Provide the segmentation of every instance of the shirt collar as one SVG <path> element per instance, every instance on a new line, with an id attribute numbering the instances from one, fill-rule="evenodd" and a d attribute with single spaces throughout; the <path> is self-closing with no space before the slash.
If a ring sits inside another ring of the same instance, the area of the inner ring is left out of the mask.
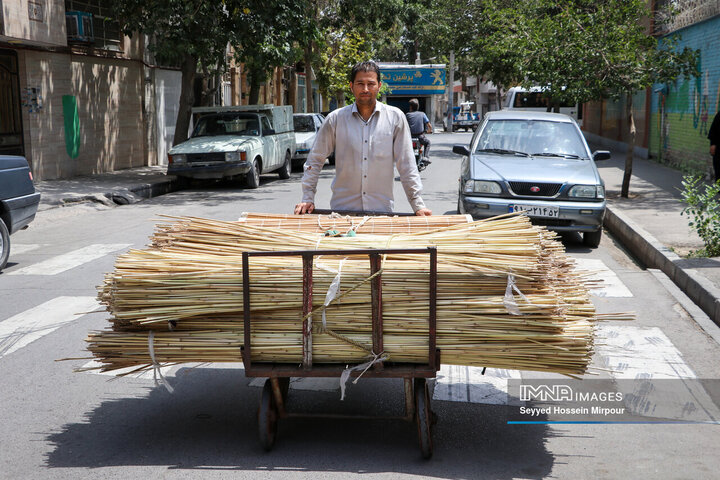
<path id="1" fill-rule="evenodd" d="M 375 113 L 380 111 L 384 108 L 384 104 L 380 101 L 376 101 L 374 110 L 370 117 L 371 118 Z M 351 113 L 356 113 L 360 114 L 357 108 L 357 104 L 353 101 Z"/>

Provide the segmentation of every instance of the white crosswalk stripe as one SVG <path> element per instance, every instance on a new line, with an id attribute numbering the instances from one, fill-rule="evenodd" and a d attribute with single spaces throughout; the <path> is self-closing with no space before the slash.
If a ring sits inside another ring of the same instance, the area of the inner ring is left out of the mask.
<path id="1" fill-rule="evenodd" d="M 60 255 L 32 265 L 8 272 L 9 275 L 55 275 L 89 262 L 93 261 L 111 253 L 122 250 L 132 245 L 130 244 L 95 244 Z"/>
<path id="2" fill-rule="evenodd" d="M 597 332 L 596 348 L 602 360 L 602 366 L 610 370 L 615 379 L 655 378 L 653 379 L 696 378 L 695 374 L 684 361 L 681 354 L 667 336 L 658 327 L 645 327 L 606 325 L 599 325 Z"/>
<path id="3" fill-rule="evenodd" d="M 595 296 L 602 297 L 632 297 L 633 295 L 630 291 L 620 279 L 615 272 L 605 265 L 603 261 L 599 259 L 579 258 L 574 258 L 577 269 L 593 273 L 587 277 L 590 280 L 596 280 L 600 282 L 597 288 L 593 288 L 590 293 Z"/>
<path id="4" fill-rule="evenodd" d="M 720 410 L 707 393 L 691 368 L 685 363 L 681 353 L 664 333 L 658 327 L 640 327 L 605 325 L 598 328 L 597 349 L 602 365 L 611 370 L 613 378 L 618 382 L 621 389 L 629 390 L 624 396 L 625 405 L 636 415 L 684 421 L 715 422 L 720 421 Z"/>
<path id="5" fill-rule="evenodd" d="M 0 322 L 0 358 L 11 353 L 52 332 L 56 329 L 77 319 L 77 314 L 86 313 L 97 309 L 99 305 L 95 297 L 87 296 L 79 297 L 57 297 L 33 308 L 27 310 Z"/>
<path id="6" fill-rule="evenodd" d="M 508 380 L 513 379 L 520 380 L 520 371 L 488 368 L 482 375 L 482 368 L 465 366 L 449 365 L 442 365 L 435 382 L 433 398 L 435 400 L 503 405 L 516 403 L 513 398 L 508 403 Z"/>
<path id="7" fill-rule="evenodd" d="M 11 248 L 11 253 L 14 255 L 18 255 L 26 253 L 40 248 L 46 246 L 41 244 L 18 244 L 12 243 Z"/>

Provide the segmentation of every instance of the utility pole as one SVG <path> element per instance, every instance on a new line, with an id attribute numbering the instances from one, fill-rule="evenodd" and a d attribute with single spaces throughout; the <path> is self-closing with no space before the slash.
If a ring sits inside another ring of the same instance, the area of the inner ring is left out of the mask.
<path id="1" fill-rule="evenodd" d="M 453 100 L 454 74 L 454 68 L 455 58 L 454 49 L 450 53 L 449 77 L 448 84 L 448 102 L 447 123 L 446 121 L 447 128 L 446 132 L 453 133 L 453 107 L 454 109 Z"/>

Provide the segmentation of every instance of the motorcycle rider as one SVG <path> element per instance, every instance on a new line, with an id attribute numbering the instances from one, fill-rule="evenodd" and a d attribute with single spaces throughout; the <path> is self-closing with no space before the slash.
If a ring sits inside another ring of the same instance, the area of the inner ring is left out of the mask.
<path id="1" fill-rule="evenodd" d="M 419 103 L 418 99 L 414 98 L 409 101 L 409 111 L 406 116 L 410 129 L 411 136 L 418 139 L 419 144 L 423 146 L 424 151 L 423 158 L 419 160 L 428 165 L 432 162 L 429 159 L 429 150 L 431 142 L 426 136 L 425 133 L 432 133 L 432 127 L 430 122 L 425 113 L 419 110 Z"/>

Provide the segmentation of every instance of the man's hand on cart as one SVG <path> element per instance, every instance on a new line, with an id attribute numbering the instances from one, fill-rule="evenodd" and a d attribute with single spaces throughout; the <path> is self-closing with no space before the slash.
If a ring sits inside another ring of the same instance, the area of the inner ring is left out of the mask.
<path id="1" fill-rule="evenodd" d="M 310 202 L 301 202 L 303 203 L 296 204 L 294 212 L 294 214 L 298 215 L 302 214 L 311 213 L 313 212 L 315 208 L 314 203 Z"/>
<path id="2" fill-rule="evenodd" d="M 417 210 L 415 213 L 416 216 L 430 216 L 432 215 L 432 211 L 431 210 L 426 208 L 424 208 Z M 297 209 L 296 212 L 297 214 Z"/>

